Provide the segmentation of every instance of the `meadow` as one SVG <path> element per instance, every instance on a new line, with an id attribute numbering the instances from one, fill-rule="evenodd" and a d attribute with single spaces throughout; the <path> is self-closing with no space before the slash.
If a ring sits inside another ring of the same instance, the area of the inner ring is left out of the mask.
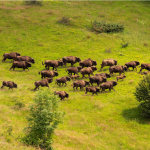
<path id="1" fill-rule="evenodd" d="M 19 141 L 24 134 L 23 130 L 27 125 L 26 117 L 28 114 L 28 108 L 36 92 L 33 90 L 35 81 L 41 80 L 41 76 L 37 73 L 45 68 L 41 61 L 61 59 L 66 56 L 76 56 L 82 59 L 90 58 L 97 61 L 97 66 L 98 70 L 93 73 L 100 73 L 100 65 L 103 59 L 112 58 L 117 60 L 119 65 L 123 65 L 127 62 L 136 60 L 142 63 L 150 63 L 150 20 L 150 2 L 114 2 L 110 1 L 104 2 L 83 2 L 67 1 L 63 2 L 59 1 L 47 2 L 43 2 L 43 6 L 29 6 L 23 5 L 23 2 L 0 2 L 0 3 L 0 55 L 0 85 L 3 80 L 16 82 L 19 85 L 17 89 L 10 90 L 6 87 L 0 91 L 0 149 L 5 150 L 32 150 L 37 148 L 31 146 L 27 146 Z M 150 149 L 150 134 L 148 134 L 150 129 L 150 119 L 142 118 L 137 107 L 139 104 L 134 96 L 135 88 L 143 77 L 139 72 L 140 68 L 136 70 L 125 72 L 126 79 L 118 81 L 118 85 L 114 87 L 115 91 L 109 91 L 92 96 L 91 92 L 85 95 L 85 91 L 74 91 L 72 87 L 72 81 L 67 82 L 67 86 L 59 87 L 55 84 L 56 76 L 53 83 L 49 84 L 51 91 L 63 90 L 69 93 L 69 98 L 61 102 L 61 110 L 65 112 L 65 117 L 63 123 L 55 131 L 53 138 L 53 145 L 54 149 L 63 150 L 114 150 L 122 149 L 127 150 L 146 150 Z M 3 63 L 1 62 L 3 53 L 18 52 L 23 56 L 27 55 L 34 58 L 35 62 L 29 70 L 23 71 L 23 69 L 8 70 L 12 64 L 10 59 Z M 96 20 L 123 24 L 126 29 L 120 33 L 97 33 L 89 30 L 89 25 Z M 64 16 L 67 17 L 72 21 L 70 25 L 59 24 L 57 21 Z M 58 67 L 59 77 L 67 76 L 66 68 L 70 67 L 69 63 L 66 67 Z M 117 73 L 114 73 L 109 80 L 116 80 Z M 121 43 L 129 43 L 128 47 L 122 48 Z M 105 67 L 103 72 L 109 73 L 109 67 Z M 24 106 L 19 107 L 19 102 Z M 77 62 L 74 66 L 79 66 Z M 48 87 L 40 87 L 43 89 Z M 84 79 L 88 81 L 89 78 Z"/>

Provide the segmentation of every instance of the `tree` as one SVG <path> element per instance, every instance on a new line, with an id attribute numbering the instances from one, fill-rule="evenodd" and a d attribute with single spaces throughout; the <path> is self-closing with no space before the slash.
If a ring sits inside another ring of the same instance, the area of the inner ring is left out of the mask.
<path id="1" fill-rule="evenodd" d="M 140 110 L 141 108 L 142 114 L 142 115 L 146 117 L 150 117 L 150 75 L 146 75 L 140 82 L 136 88 L 136 90 L 134 94 L 136 97 L 137 101 L 141 102 L 139 106 Z"/>
<path id="2" fill-rule="evenodd" d="M 51 91 L 47 90 L 39 90 L 36 94 L 33 100 L 33 104 L 29 106 L 29 116 L 27 117 L 28 123 L 28 127 L 25 128 L 26 134 L 24 138 L 23 139 L 26 144 L 31 145 L 38 146 L 45 149 L 50 150 L 52 149 L 51 145 L 52 141 L 52 134 L 54 133 L 54 129 L 56 128 L 58 124 L 62 122 L 62 120 L 64 113 L 59 111 L 59 105 L 60 99 L 59 101 L 58 96 L 54 95 Z"/>

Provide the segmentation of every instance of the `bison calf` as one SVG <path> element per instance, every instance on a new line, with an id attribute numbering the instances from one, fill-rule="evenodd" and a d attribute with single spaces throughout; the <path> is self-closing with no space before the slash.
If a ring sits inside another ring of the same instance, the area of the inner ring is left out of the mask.
<path id="1" fill-rule="evenodd" d="M 124 75 L 120 76 L 118 76 L 116 77 L 117 81 L 117 83 L 119 79 L 123 79 L 122 80 L 127 77 Z"/>
<path id="2" fill-rule="evenodd" d="M 35 83 L 35 87 L 34 91 L 38 88 L 39 90 L 39 86 L 44 87 L 42 86 L 47 86 L 49 89 L 49 85 L 47 85 L 53 81 L 53 79 L 51 78 L 45 78 L 45 79 L 38 81 L 35 82 L 34 85 Z"/>
<path id="3" fill-rule="evenodd" d="M 86 89 L 84 90 L 86 90 L 85 94 L 88 92 L 92 92 L 92 95 L 97 94 L 97 92 L 100 92 L 100 89 L 96 87 L 86 87 Z"/>
<path id="4" fill-rule="evenodd" d="M 65 96 L 67 99 L 69 96 L 69 94 L 64 91 L 56 91 L 53 93 L 57 95 L 62 99 L 60 100 L 64 100 Z"/>
<path id="5" fill-rule="evenodd" d="M 17 88 L 17 84 L 11 81 L 3 81 L 1 89 L 5 86 L 9 87 L 9 89 L 12 88 L 10 89 Z"/>

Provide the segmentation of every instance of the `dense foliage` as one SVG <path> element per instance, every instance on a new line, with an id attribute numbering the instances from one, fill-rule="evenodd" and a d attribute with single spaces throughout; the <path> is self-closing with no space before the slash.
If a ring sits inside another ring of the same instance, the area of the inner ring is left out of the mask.
<path id="1" fill-rule="evenodd" d="M 99 33 L 105 32 L 103 33 L 117 32 L 122 32 L 124 30 L 124 26 L 122 25 L 111 23 L 100 22 L 94 21 L 92 24 L 93 31 L 94 30 L 97 32 L 101 32 Z"/>
<path id="2" fill-rule="evenodd" d="M 62 120 L 63 113 L 59 111 L 59 101 L 60 101 L 57 96 L 56 96 L 48 90 L 41 90 L 37 92 L 35 97 L 34 100 L 33 98 L 34 102 L 30 107 L 30 114 L 27 118 L 28 122 L 29 123 L 27 128 L 25 128 L 26 132 L 26 136 L 24 139 L 25 143 L 32 145 L 38 146 L 42 148 L 49 149 L 51 149 L 52 137 L 54 130 L 57 126 Z"/>
<path id="3" fill-rule="evenodd" d="M 139 106 L 139 107 L 142 111 L 142 115 L 144 115 L 146 117 L 150 117 L 150 75 L 146 75 L 148 76 L 144 77 L 144 79 L 140 81 L 140 82 L 136 88 L 136 92 L 134 93 L 136 97 L 137 101 L 141 102 Z"/>

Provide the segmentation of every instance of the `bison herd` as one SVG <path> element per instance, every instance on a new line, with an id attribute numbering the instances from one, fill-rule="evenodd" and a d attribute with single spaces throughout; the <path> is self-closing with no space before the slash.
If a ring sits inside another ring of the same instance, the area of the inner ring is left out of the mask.
<path id="1" fill-rule="evenodd" d="M 114 86 L 116 86 L 119 79 L 123 79 L 127 77 L 126 76 L 121 74 L 129 70 L 129 68 L 135 69 L 135 67 L 137 72 L 137 66 L 141 64 L 137 61 L 132 61 L 127 63 L 126 62 L 124 66 L 117 65 L 117 60 L 111 59 L 109 59 L 103 60 L 101 65 L 100 72 L 105 66 L 109 66 L 109 74 L 107 73 L 98 73 L 94 76 L 93 72 L 97 70 L 97 66 L 96 68 L 97 63 L 96 61 L 89 58 L 82 61 L 79 57 L 71 56 L 67 56 L 69 57 L 64 57 L 60 60 L 47 60 L 41 65 L 45 65 L 45 70 L 37 72 L 42 75 L 41 76 L 42 80 L 37 81 L 34 83 L 35 87 L 34 90 L 39 89 L 39 86 L 44 87 L 42 86 L 47 86 L 49 89 L 49 83 L 53 82 L 53 77 L 59 76 L 59 72 L 58 74 L 57 69 L 59 66 L 66 66 L 67 62 L 71 64 L 71 67 L 67 68 L 66 72 L 68 72 L 68 76 L 67 77 L 63 77 L 57 78 L 55 83 L 59 86 L 67 85 L 66 81 L 71 81 L 71 79 L 73 80 L 73 84 L 72 85 L 74 90 L 77 90 L 79 86 L 81 91 L 85 86 L 85 94 L 88 92 L 92 92 L 92 95 L 97 93 L 98 92 L 103 92 L 107 89 L 111 90 L 112 88 L 114 91 Z M 6 59 L 13 59 L 13 62 L 11 68 L 10 66 L 10 71 L 13 67 L 13 71 L 16 68 L 23 68 L 24 71 L 30 67 L 31 67 L 31 63 L 35 63 L 34 59 L 28 56 L 20 56 L 20 53 L 16 52 L 11 52 L 13 53 L 4 53 L 3 56 L 2 62 L 5 62 Z M 5 86 L 9 87 L 9 89 L 17 88 L 17 84 L 11 81 L 4 81 L 3 80 L 1 89 Z M 64 91 L 55 91 L 54 94 L 57 94 L 60 98 L 62 101 L 65 97 L 69 98 L 69 94 Z M 148 64 L 142 63 L 140 67 L 141 67 L 140 71 L 141 73 L 143 69 L 149 70 L 147 72 L 143 72 L 143 74 L 147 74 L 150 73 L 150 64 Z M 111 78 L 112 73 L 119 73 L 119 76 L 116 77 L 116 81 L 107 81 L 107 78 Z M 83 80 L 84 76 L 88 74 L 89 81 Z M 72 66 L 79 61 L 79 66 L 75 67 Z M 80 77 L 78 73 L 82 75 L 82 80 L 76 80 Z M 98 87 L 93 86 L 94 82 Z M 49 70 L 50 68 L 51 66 L 54 70 Z"/>

